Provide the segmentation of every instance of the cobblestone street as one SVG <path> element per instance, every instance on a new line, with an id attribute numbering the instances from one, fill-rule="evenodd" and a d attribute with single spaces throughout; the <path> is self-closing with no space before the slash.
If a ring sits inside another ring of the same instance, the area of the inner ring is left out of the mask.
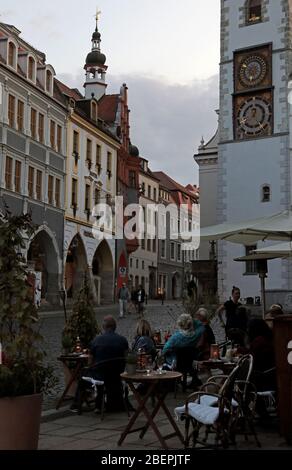
<path id="1" fill-rule="evenodd" d="M 55 407 L 57 398 L 64 388 L 64 377 L 62 365 L 57 359 L 61 352 L 62 347 L 61 342 L 61 336 L 64 323 L 64 317 L 63 312 L 55 312 L 41 313 L 41 332 L 45 339 L 45 345 L 48 358 L 48 362 L 54 366 L 56 376 L 58 377 L 58 383 L 54 390 L 49 395 L 44 398 L 44 411 Z M 176 326 L 176 321 L 179 315 L 185 311 L 181 302 L 169 302 L 162 306 L 160 302 L 152 301 L 146 307 L 144 316 L 150 323 L 154 330 L 161 330 L 162 337 L 166 331 L 174 332 Z M 137 314 L 129 314 L 125 319 L 118 319 L 118 304 L 96 308 L 96 314 L 99 325 L 101 325 L 104 316 L 110 314 L 114 315 L 117 320 L 117 332 L 125 336 L 128 340 L 130 346 L 134 337 L 136 325 L 139 318 Z M 216 319 L 212 324 L 217 341 L 222 341 L 224 338 L 223 331 Z"/>

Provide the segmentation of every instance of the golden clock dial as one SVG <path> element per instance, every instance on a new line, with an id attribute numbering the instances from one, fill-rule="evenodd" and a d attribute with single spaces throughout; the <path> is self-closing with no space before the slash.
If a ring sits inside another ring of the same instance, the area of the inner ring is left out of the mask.
<path id="1" fill-rule="evenodd" d="M 240 65 L 239 72 L 239 79 L 242 85 L 246 87 L 254 87 L 260 85 L 265 78 L 267 73 L 267 64 L 265 59 L 260 55 L 251 55 L 243 60 Z"/>
<path id="2" fill-rule="evenodd" d="M 238 111 L 237 118 L 237 132 L 238 138 L 251 137 L 256 137 L 262 135 L 270 135 L 272 127 L 271 123 L 272 121 L 272 111 L 270 102 L 262 97 L 258 97 L 254 96 L 249 98 L 243 102 Z"/>

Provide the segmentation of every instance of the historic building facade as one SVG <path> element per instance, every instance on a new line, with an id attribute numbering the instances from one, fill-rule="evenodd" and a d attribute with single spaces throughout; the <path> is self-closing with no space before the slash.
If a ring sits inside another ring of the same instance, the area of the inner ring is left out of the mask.
<path id="1" fill-rule="evenodd" d="M 33 222 L 38 226 L 32 240 L 26 240 L 26 254 L 30 268 L 36 274 L 43 303 L 60 304 L 59 291 L 62 286 L 62 269 L 64 226 L 64 197 L 66 146 L 66 127 L 68 112 L 58 95 L 55 87 L 54 68 L 46 62 L 45 54 L 37 50 L 23 40 L 18 29 L 10 25 L 0 23 L 0 188 L 0 204 L 2 211 L 6 205 L 12 214 L 31 213 Z"/>
<path id="2" fill-rule="evenodd" d="M 153 209 L 158 202 L 159 198 L 159 181 L 150 169 L 148 165 L 148 161 L 144 158 L 140 157 L 139 186 L 139 192 L 140 194 L 139 203 L 143 211 L 143 220 L 142 235 L 139 241 L 139 247 L 130 257 L 129 265 L 130 279 L 130 285 L 133 290 L 137 289 L 139 285 L 143 286 L 149 298 L 155 298 L 157 294 L 157 266 L 158 244 L 157 233 L 154 232 L 157 225 L 157 215 Z"/>
<path id="3" fill-rule="evenodd" d="M 105 204 L 112 210 L 115 202 L 117 179 L 117 154 L 120 146 L 119 139 L 111 133 L 110 129 L 100 117 L 99 108 L 99 101 L 104 95 L 106 88 L 105 77 L 107 68 L 105 64 L 106 56 L 100 52 L 100 44 L 101 38 L 96 25 L 96 29 L 92 36 L 92 51 L 87 55 L 85 67 L 86 74 L 85 89 L 85 97 L 76 89 L 72 90 L 57 80 L 56 85 L 63 100 L 69 110 L 69 116 L 67 130 L 68 139 L 66 173 L 65 224 L 64 247 L 64 271 L 65 287 L 68 299 L 73 298 L 80 287 L 86 274 L 90 277 L 93 289 L 93 293 L 96 303 L 110 303 L 114 300 L 115 286 L 115 267 L 116 263 L 115 242 L 115 220 L 110 213 L 97 210 L 98 204 Z"/>
<path id="4" fill-rule="evenodd" d="M 122 201 L 120 205 L 116 207 L 116 211 L 123 211 L 123 216 L 116 219 L 117 227 L 117 233 L 123 234 L 124 227 L 128 220 L 128 216 L 124 216 L 124 209 L 130 204 L 137 204 L 139 201 L 138 186 L 139 188 L 139 170 L 140 166 L 139 157 L 139 151 L 137 147 L 131 144 L 130 137 L 130 128 L 129 117 L 130 111 L 128 105 L 128 89 L 125 83 L 120 87 L 120 93 L 111 95 L 103 95 L 99 102 L 99 114 L 109 127 L 112 133 L 117 136 L 120 142 L 117 157 L 117 196 L 122 197 Z M 129 257 L 139 246 L 138 240 L 118 236 L 116 242 L 116 294 L 124 282 L 129 284 Z"/>
<path id="5" fill-rule="evenodd" d="M 157 281 L 158 290 L 157 291 L 159 296 L 163 295 L 167 299 L 179 299 L 183 296 L 185 288 L 192 277 L 192 270 L 191 266 L 192 260 L 196 259 L 196 248 L 184 250 L 184 239 L 180 236 L 182 232 L 187 233 L 192 233 L 193 229 L 192 222 L 192 208 L 193 204 L 198 204 L 199 194 L 197 188 L 191 185 L 185 187 L 175 181 L 162 171 L 152 173 L 159 181 L 159 204 L 164 205 L 166 210 L 166 214 L 161 216 L 159 222 L 162 228 L 165 232 L 165 238 L 158 240 Z M 188 209 L 184 213 L 179 210 L 183 204 Z M 170 208 L 172 204 L 173 210 Z"/>

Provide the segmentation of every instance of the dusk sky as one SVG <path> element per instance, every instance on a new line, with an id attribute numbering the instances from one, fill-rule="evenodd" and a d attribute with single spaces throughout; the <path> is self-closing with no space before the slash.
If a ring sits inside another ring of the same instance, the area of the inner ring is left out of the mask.
<path id="1" fill-rule="evenodd" d="M 46 54 L 48 62 L 56 69 L 57 77 L 70 86 L 77 87 L 83 92 L 85 58 L 91 47 L 91 35 L 95 27 L 95 13 L 97 6 L 101 12 L 99 27 L 102 37 L 101 49 L 107 58 L 108 71 L 107 75 L 108 93 L 117 93 L 123 82 L 127 83 L 129 90 L 129 103 L 131 110 L 131 138 L 133 143 L 139 147 L 141 156 L 149 159 L 151 169 L 164 171 L 182 183 L 198 183 L 193 155 L 197 150 L 202 134 L 207 141 L 216 131 L 217 117 L 214 111 L 218 106 L 218 82 L 220 41 L 220 0 L 116 0 L 88 0 L 82 4 L 76 0 L 52 1 L 48 2 L 28 0 L 23 3 L 18 0 L 1 0 L 0 21 L 12 24 L 20 30 L 24 39 Z"/>

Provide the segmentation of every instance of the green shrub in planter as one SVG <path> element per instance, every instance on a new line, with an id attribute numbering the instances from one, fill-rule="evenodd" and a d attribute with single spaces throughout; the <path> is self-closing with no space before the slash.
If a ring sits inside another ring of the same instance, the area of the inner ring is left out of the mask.
<path id="1" fill-rule="evenodd" d="M 96 318 L 93 306 L 93 299 L 89 283 L 86 274 L 85 276 L 83 285 L 80 290 L 77 298 L 74 303 L 72 312 L 64 328 L 62 336 L 62 345 L 65 352 L 73 352 L 75 348 L 77 339 L 79 337 L 82 348 L 87 349 L 94 338 L 100 331 Z"/>
<path id="2" fill-rule="evenodd" d="M 20 251 L 25 247 L 24 238 L 31 239 L 34 233 L 35 228 L 32 223 L 30 215 L 11 216 L 8 212 L 5 219 L 0 224 L 0 341 L 2 345 L 2 365 L 0 365 L 0 397 L 14 397 L 22 395 L 30 395 L 47 391 L 57 382 L 53 375 L 53 368 L 46 363 L 43 347 L 43 338 L 39 332 L 39 317 L 30 290 L 31 288 L 28 281 L 29 273 L 26 261 Z"/>

